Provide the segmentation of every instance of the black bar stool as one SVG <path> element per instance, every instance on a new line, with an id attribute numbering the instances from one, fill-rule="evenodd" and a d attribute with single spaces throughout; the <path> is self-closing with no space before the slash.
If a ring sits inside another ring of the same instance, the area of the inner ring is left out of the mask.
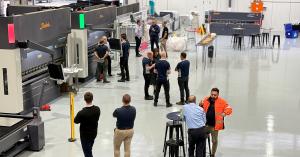
<path id="1" fill-rule="evenodd" d="M 243 49 L 241 48 L 245 46 L 244 43 L 244 36 L 238 36 L 237 39 L 237 45 L 236 46 L 238 47 L 234 47 L 234 49 L 237 48 L 239 50 Z"/>
<path id="2" fill-rule="evenodd" d="M 165 137 L 164 140 L 164 148 L 163 150 L 165 154 L 168 146 L 171 148 L 173 147 L 170 147 L 174 145 L 174 143 L 172 143 L 175 140 L 177 143 L 176 147 L 177 146 L 181 146 L 183 147 L 183 151 L 184 157 L 185 157 L 184 137 L 183 132 L 183 126 L 181 122 L 179 121 L 170 121 L 166 123 Z M 176 154 L 179 154 L 179 149 L 176 149 Z M 168 130 L 169 132 L 169 139 L 167 142 Z M 168 141 L 171 141 L 169 140 L 174 140 L 170 142 L 169 142 L 170 144 L 168 145 Z M 175 138 L 173 137 L 174 133 L 175 131 Z M 169 149 L 171 150 L 173 149 Z"/>
<path id="3" fill-rule="evenodd" d="M 231 43 L 234 49 L 236 47 L 237 43 L 237 37 L 241 34 L 233 34 L 231 39 Z"/>
<path id="4" fill-rule="evenodd" d="M 280 47 L 280 35 L 273 35 L 273 40 L 272 45 L 274 48 L 275 41 L 277 37 L 278 47 Z"/>
<path id="5" fill-rule="evenodd" d="M 262 41 L 263 45 L 266 44 L 264 45 L 268 45 L 269 41 L 269 39 L 270 33 L 266 32 L 263 32 L 262 35 Z"/>
<path id="6" fill-rule="evenodd" d="M 255 45 L 256 41 L 256 35 L 255 34 L 251 34 L 249 38 L 250 47 L 252 48 L 256 46 L 256 43 Z M 249 47 L 249 44 L 248 45 Z"/>
<path id="7" fill-rule="evenodd" d="M 255 40 L 259 43 L 257 44 L 260 48 L 261 46 L 261 34 L 256 34 L 256 36 L 257 40 Z"/>
<path id="8" fill-rule="evenodd" d="M 183 140 L 177 140 L 171 139 L 167 141 L 166 140 L 164 151 L 164 157 L 166 157 L 166 153 L 168 148 L 169 148 L 169 157 L 179 157 L 179 148 L 180 146 L 183 147 L 183 151 L 184 149 L 184 144 Z M 184 155 L 185 157 L 185 152 Z"/>
<path id="9" fill-rule="evenodd" d="M 169 136 L 169 139 L 168 140 L 174 139 L 177 143 L 176 147 L 178 147 L 178 149 L 174 149 L 176 150 L 176 154 L 174 155 L 177 157 L 176 155 L 179 155 L 179 145 L 183 147 L 183 153 L 184 157 L 186 156 L 185 153 L 186 153 L 185 151 L 183 127 L 181 116 L 181 113 L 179 112 L 170 112 L 172 113 L 168 113 L 166 117 L 170 120 L 172 120 L 166 123 L 166 128 L 165 132 L 164 145 L 163 152 L 165 152 L 166 154 L 167 149 L 167 145 L 169 148 L 173 148 L 169 146 L 173 146 L 173 144 L 169 142 L 169 144 L 167 142 L 167 136 Z M 175 139 L 173 136 L 174 132 L 175 134 Z M 171 152 L 170 150 L 169 153 Z M 168 134 L 169 131 L 169 135 Z"/>

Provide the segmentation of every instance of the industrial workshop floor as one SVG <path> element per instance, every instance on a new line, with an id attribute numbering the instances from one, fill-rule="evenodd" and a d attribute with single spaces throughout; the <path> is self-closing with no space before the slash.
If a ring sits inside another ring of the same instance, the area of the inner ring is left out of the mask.
<path id="1" fill-rule="evenodd" d="M 246 40 L 246 47 L 244 51 L 233 50 L 230 46 L 231 37 L 225 37 L 219 36 L 216 42 L 217 55 L 213 62 L 205 64 L 202 61 L 202 48 L 196 53 L 192 41 L 189 45 L 188 58 L 191 62 L 190 77 L 190 89 L 192 94 L 197 96 L 197 101 L 209 94 L 211 87 L 219 87 L 220 95 L 226 99 L 233 108 L 233 115 L 226 118 L 226 129 L 220 133 L 217 157 L 295 157 L 300 155 L 300 127 L 298 123 L 300 119 L 300 42 L 296 40 L 287 40 L 283 41 L 281 48 L 267 49 L 250 49 Z M 93 92 L 95 97 L 94 104 L 100 106 L 102 112 L 99 123 L 99 132 L 93 149 L 95 157 L 113 157 L 113 131 L 116 120 L 111 116 L 114 109 L 121 106 L 121 96 L 128 92 L 132 97 L 132 105 L 137 108 L 137 117 L 135 123 L 135 132 L 132 144 L 132 157 L 162 157 L 162 153 L 164 133 L 167 113 L 180 110 L 183 106 L 177 106 L 166 108 L 162 90 L 158 108 L 153 106 L 153 101 L 144 101 L 143 86 L 144 82 L 142 74 L 141 58 L 136 58 L 132 49 L 130 59 L 130 70 L 131 82 L 118 83 L 116 74 L 119 70 L 115 69 L 113 77 L 109 78 L 110 84 L 97 83 L 93 80 L 83 86 L 75 99 L 75 113 L 83 107 L 83 93 L 87 91 Z M 73 143 L 67 142 L 70 135 L 69 104 L 68 96 L 66 95 L 52 102 L 52 112 L 42 112 L 42 117 L 45 123 L 46 146 L 41 152 L 23 152 L 19 157 L 83 157 L 80 143 L 78 126 L 76 124 L 76 136 L 78 140 Z M 177 83 L 177 73 L 172 71 L 170 82 L 171 86 L 171 101 L 174 105 L 179 99 L 179 91 Z M 173 70 L 179 59 L 179 53 L 169 52 L 169 60 Z"/>

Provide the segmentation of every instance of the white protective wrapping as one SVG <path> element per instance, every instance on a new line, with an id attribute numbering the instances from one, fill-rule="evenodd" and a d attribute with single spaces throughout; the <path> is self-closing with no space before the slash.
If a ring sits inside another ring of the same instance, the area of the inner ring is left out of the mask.
<path id="1" fill-rule="evenodd" d="M 168 40 L 167 45 L 168 49 L 175 52 L 182 52 L 186 50 L 187 48 L 187 38 L 185 37 L 179 37 L 173 36 L 175 37 L 170 37 Z"/>

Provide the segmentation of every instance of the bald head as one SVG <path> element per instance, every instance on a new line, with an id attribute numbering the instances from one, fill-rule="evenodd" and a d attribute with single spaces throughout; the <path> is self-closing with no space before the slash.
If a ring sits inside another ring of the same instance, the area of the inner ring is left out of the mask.
<path id="1" fill-rule="evenodd" d="M 99 42 L 100 44 L 104 44 L 105 42 L 104 38 L 102 38 L 104 37 L 100 38 Z"/>
<path id="2" fill-rule="evenodd" d="M 167 52 L 164 51 L 160 52 L 161 59 L 166 59 L 166 53 Z"/>
<path id="3" fill-rule="evenodd" d="M 107 37 L 105 36 L 103 36 L 102 39 L 105 44 L 107 43 Z"/>
<path id="4" fill-rule="evenodd" d="M 188 99 L 189 103 L 196 103 L 196 96 L 192 95 L 191 96 L 190 95 Z"/>
<path id="5" fill-rule="evenodd" d="M 153 58 L 153 52 L 149 51 L 148 53 L 147 51 L 147 57 L 151 59 Z"/>

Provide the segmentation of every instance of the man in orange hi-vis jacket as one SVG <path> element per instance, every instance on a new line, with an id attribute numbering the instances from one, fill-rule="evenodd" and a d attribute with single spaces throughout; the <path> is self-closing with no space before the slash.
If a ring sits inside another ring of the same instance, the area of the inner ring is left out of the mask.
<path id="1" fill-rule="evenodd" d="M 219 130 L 223 130 L 224 128 L 224 117 L 232 114 L 232 108 L 229 106 L 225 100 L 219 97 L 219 89 L 217 88 L 213 88 L 209 97 L 204 98 L 200 103 L 200 106 L 202 106 L 206 114 L 206 118 L 207 120 L 206 124 L 212 137 L 212 157 L 215 157 L 216 149 L 217 151 L 218 139 L 218 134 Z"/>

